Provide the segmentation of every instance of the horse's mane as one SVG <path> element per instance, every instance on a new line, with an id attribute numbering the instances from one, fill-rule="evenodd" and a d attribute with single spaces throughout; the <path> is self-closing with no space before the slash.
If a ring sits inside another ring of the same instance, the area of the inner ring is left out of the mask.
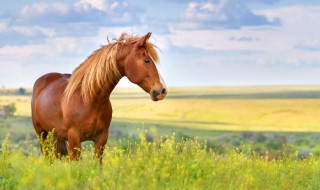
<path id="1" fill-rule="evenodd" d="M 64 98 L 67 104 L 76 90 L 80 89 L 80 92 L 85 102 L 92 100 L 97 94 L 100 89 L 105 88 L 107 84 L 120 80 L 121 75 L 117 67 L 116 58 L 119 51 L 124 45 L 136 42 L 141 38 L 137 36 L 128 35 L 123 32 L 119 38 L 114 38 L 110 43 L 108 39 L 108 44 L 103 46 L 95 51 L 81 64 L 74 70 L 70 78 L 67 86 L 64 92 Z M 146 52 L 155 64 L 159 59 L 158 55 L 155 49 L 156 46 L 149 42 L 145 43 L 146 48 Z"/>

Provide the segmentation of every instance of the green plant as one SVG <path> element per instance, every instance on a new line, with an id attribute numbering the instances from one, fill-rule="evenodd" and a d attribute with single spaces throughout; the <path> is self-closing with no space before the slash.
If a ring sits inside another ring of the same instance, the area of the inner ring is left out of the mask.
<path id="1" fill-rule="evenodd" d="M 149 143 L 144 133 L 139 136 L 139 142 L 119 142 L 119 146 L 107 147 L 102 165 L 92 159 L 91 151 L 84 149 L 80 161 L 74 161 L 54 159 L 50 162 L 42 156 L 37 156 L 33 151 L 28 155 L 24 155 L 19 151 L 10 151 L 7 145 L 8 139 L 4 141 L 5 146 L 1 149 L 0 174 L 0 189 L 126 189 L 320 189 L 320 171 L 319 158 L 310 155 L 307 159 L 299 159 L 297 152 L 288 151 L 278 160 L 265 156 L 260 156 L 246 146 L 225 154 L 217 154 L 212 150 L 208 148 L 205 142 L 200 142 L 197 138 L 177 140 L 175 135 L 164 137 Z M 48 142 L 50 152 L 54 146 Z"/>

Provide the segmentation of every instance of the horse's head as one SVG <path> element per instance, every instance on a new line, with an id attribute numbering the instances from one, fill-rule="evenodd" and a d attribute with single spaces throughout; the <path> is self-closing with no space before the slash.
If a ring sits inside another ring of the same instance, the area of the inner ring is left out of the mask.
<path id="1" fill-rule="evenodd" d="M 151 32 L 140 38 L 134 42 L 129 44 L 122 49 L 122 56 L 120 56 L 121 68 L 122 73 L 133 83 L 138 85 L 145 91 L 150 94 L 151 100 L 156 101 L 164 99 L 167 93 L 166 86 L 164 81 L 157 69 L 156 64 L 158 60 L 158 56 L 152 44 L 148 42 L 151 35 Z"/>

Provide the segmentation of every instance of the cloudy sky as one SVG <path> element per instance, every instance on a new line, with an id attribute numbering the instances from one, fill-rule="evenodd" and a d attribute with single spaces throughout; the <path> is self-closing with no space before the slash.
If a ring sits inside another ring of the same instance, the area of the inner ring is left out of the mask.
<path id="1" fill-rule="evenodd" d="M 22 1 L 0 1 L 0 85 L 8 87 L 31 87 L 36 79 L 45 73 L 52 72 L 70 73 L 76 67 L 90 54 L 102 44 L 107 44 L 107 38 L 117 37 L 123 32 L 142 35 L 150 31 L 153 35 L 152 41 L 161 48 L 160 57 L 160 70 L 168 86 L 264 85 L 303 84 L 320 84 L 320 0 L 201 0 L 197 1 L 181 0 L 160 0 L 156 1 L 130 0 L 125 1 L 109 0 L 26 0 Z M 129 82 L 125 79 L 120 82 L 119 86 L 128 86 Z"/>

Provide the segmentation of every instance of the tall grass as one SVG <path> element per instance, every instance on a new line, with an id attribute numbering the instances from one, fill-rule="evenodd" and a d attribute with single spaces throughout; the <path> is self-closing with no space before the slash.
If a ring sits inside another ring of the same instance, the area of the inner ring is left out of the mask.
<path id="1" fill-rule="evenodd" d="M 319 159 L 311 155 L 306 159 L 299 159 L 295 153 L 283 154 L 280 160 L 271 160 L 267 157 L 258 156 L 248 148 L 233 151 L 224 155 L 218 155 L 207 147 L 205 143 L 200 143 L 197 139 L 177 140 L 174 135 L 170 137 L 160 139 L 154 142 L 147 142 L 146 137 L 142 134 L 139 142 L 119 142 L 118 146 L 106 148 L 102 165 L 92 159 L 92 154 L 90 150 L 84 150 L 80 161 L 59 160 L 36 156 L 36 149 L 25 156 L 21 151 L 11 150 L 7 137 L 2 144 L 0 156 L 0 189 L 117 189 L 240 189 L 320 189 L 320 174 Z"/>

